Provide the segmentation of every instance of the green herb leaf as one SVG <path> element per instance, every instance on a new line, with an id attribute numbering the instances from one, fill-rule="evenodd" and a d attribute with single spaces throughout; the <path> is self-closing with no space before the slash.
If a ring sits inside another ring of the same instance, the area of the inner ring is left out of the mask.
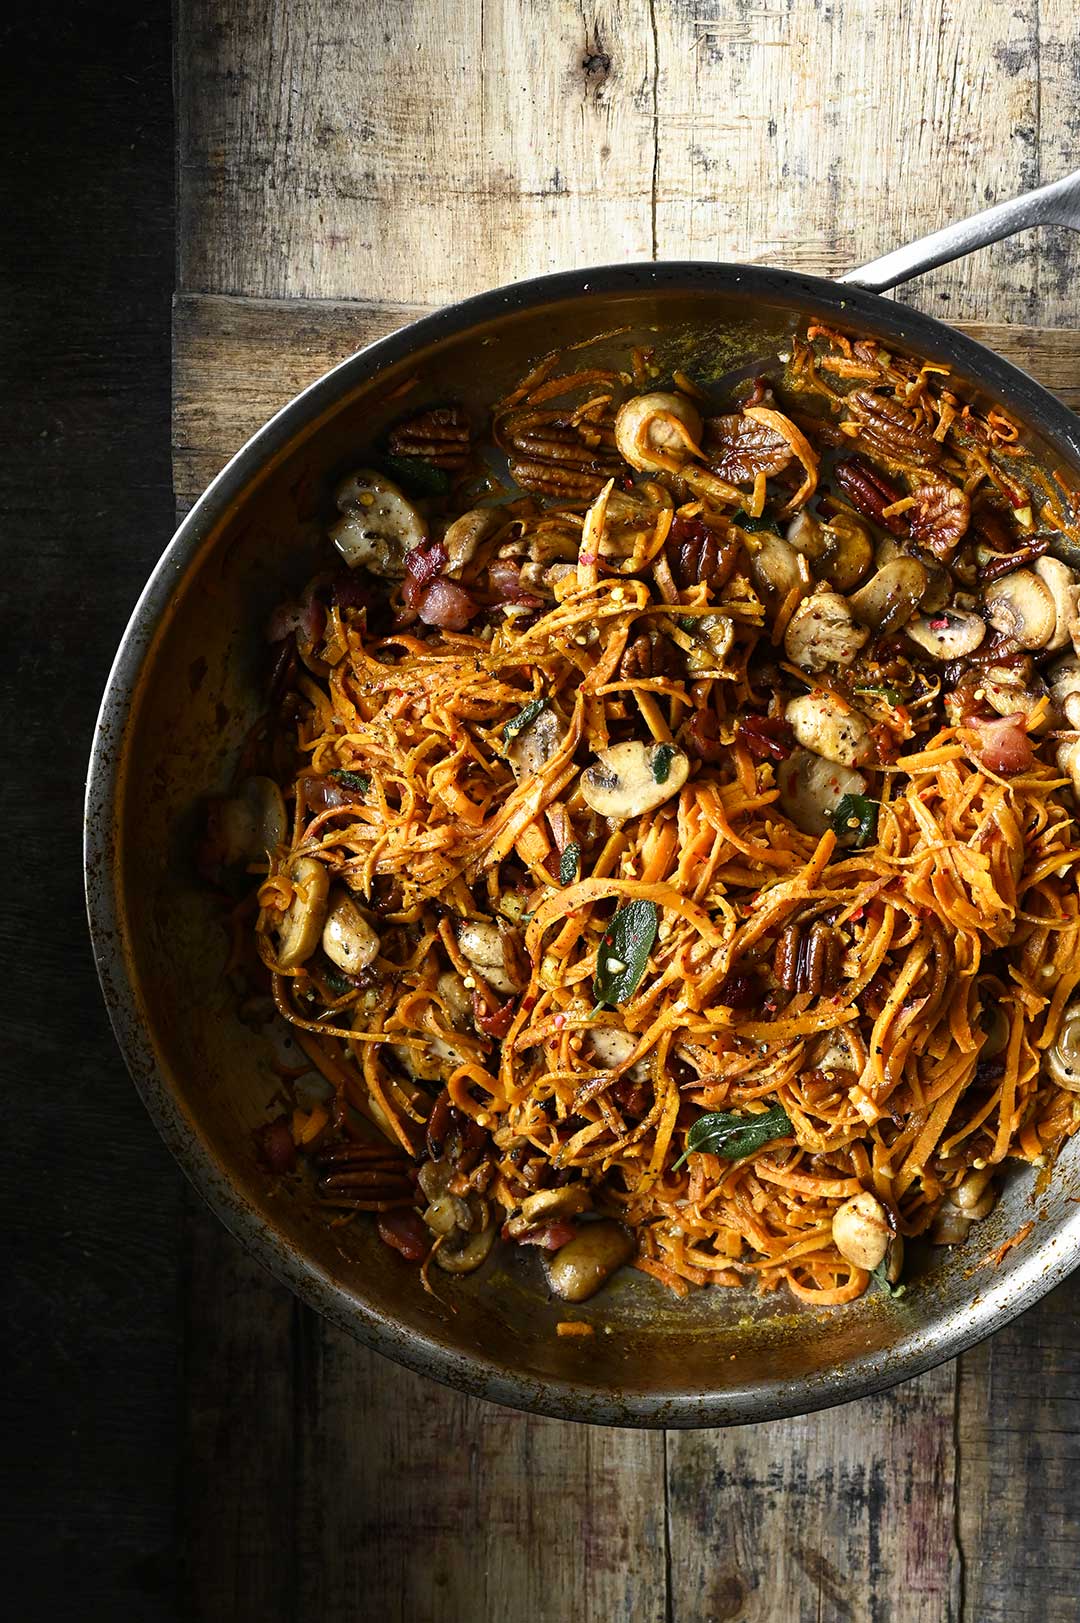
<path id="1" fill-rule="evenodd" d="M 406 494 L 419 497 L 446 495 L 451 487 L 450 478 L 444 470 L 420 458 L 387 454 L 382 459 L 382 464 L 386 471 L 401 487 Z"/>
<path id="2" fill-rule="evenodd" d="M 838 838 L 847 841 L 856 849 L 861 849 L 876 838 L 879 803 L 861 794 L 844 795 L 828 820 Z"/>
<path id="3" fill-rule="evenodd" d="M 901 695 L 895 687 L 887 684 L 875 685 L 856 686 L 853 691 L 858 695 L 870 695 L 882 698 L 887 703 L 896 707 L 901 701 Z"/>
<path id="4" fill-rule="evenodd" d="M 617 911 L 604 934 L 598 951 L 593 993 L 599 1004 L 615 1007 L 631 997 L 642 979 L 658 928 L 658 910 L 654 902 L 636 899 Z"/>
<path id="5" fill-rule="evenodd" d="M 697 619 L 692 616 L 680 616 L 677 623 L 680 629 L 689 634 L 694 633 L 697 628 Z"/>
<path id="6" fill-rule="evenodd" d="M 504 741 L 508 742 L 531 725 L 545 707 L 547 702 L 544 698 L 540 698 L 532 701 L 528 704 L 505 724 L 502 731 Z"/>
<path id="7" fill-rule="evenodd" d="M 342 769 L 332 769 L 328 775 L 348 788 L 353 790 L 362 795 L 366 794 L 371 789 L 371 780 L 369 775 Z"/>
<path id="8" fill-rule="evenodd" d="M 571 843 L 566 846 L 561 854 L 559 872 L 560 882 L 564 887 L 573 883 L 577 876 L 581 854 L 579 844 Z"/>
<path id="9" fill-rule="evenodd" d="M 703 1115 L 695 1122 L 688 1133 L 685 1151 L 672 1170 L 679 1168 L 692 1152 L 706 1152 L 732 1161 L 753 1153 L 771 1140 L 792 1134 L 792 1124 L 783 1107 L 776 1105 L 762 1114 L 742 1115 L 731 1112 L 714 1112 Z"/>
<path id="10" fill-rule="evenodd" d="M 907 1286 L 901 1282 L 894 1284 L 889 1281 L 886 1275 L 887 1257 L 872 1272 L 872 1276 L 881 1289 L 892 1299 L 898 1299 L 906 1293 Z"/>
<path id="11" fill-rule="evenodd" d="M 675 747 L 670 744 L 659 744 L 653 749 L 651 763 L 654 779 L 657 784 L 662 784 L 666 782 L 669 775 L 671 763 L 675 753 Z"/>
<path id="12" fill-rule="evenodd" d="M 744 510 L 740 509 L 733 514 L 731 522 L 748 533 L 770 532 L 779 535 L 779 528 L 774 520 L 763 515 L 755 518 L 747 514 Z"/>
<path id="13" fill-rule="evenodd" d="M 339 997 L 355 990 L 353 984 L 344 977 L 339 971 L 331 966 L 323 970 L 323 978 L 326 984 L 333 993 Z"/>

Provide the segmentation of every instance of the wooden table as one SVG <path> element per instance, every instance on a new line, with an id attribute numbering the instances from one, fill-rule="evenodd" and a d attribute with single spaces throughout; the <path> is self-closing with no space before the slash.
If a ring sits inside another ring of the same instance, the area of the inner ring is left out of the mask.
<path id="1" fill-rule="evenodd" d="M 180 0 L 178 11 L 179 231 L 175 417 L 177 494 L 186 502 L 256 421 L 326 363 L 411 312 L 528 274 L 582 263 L 665 257 L 759 260 L 833 274 L 938 224 L 1080 165 L 1075 0 L 930 0 L 766 3 L 613 0 L 599 11 L 567 0 L 432 0 L 425 6 L 332 0 Z M 276 1286 L 192 1200 L 187 1217 L 186 1442 L 188 1563 L 195 1616 L 206 1623 L 237 1619 L 465 1623 L 511 1618 L 771 1623 L 813 1619 L 911 1622 L 1076 1619 L 1080 1355 L 1068 1285 L 974 1353 L 885 1395 L 827 1414 L 749 1429 L 661 1435 L 581 1428 L 512 1414 L 453 1394 L 386 1364 L 310 1314 Z M 1076 322 L 1077 243 L 1050 233 L 1003 244 L 927 278 L 903 296 L 940 316 L 996 324 L 989 334 L 1076 399 Z"/>

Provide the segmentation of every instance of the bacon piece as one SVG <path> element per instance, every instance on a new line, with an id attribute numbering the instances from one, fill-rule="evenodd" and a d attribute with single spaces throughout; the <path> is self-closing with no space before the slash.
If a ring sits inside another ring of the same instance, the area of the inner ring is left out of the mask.
<path id="1" fill-rule="evenodd" d="M 478 607 L 469 592 L 442 577 L 436 577 L 424 591 L 416 606 L 422 622 L 427 625 L 455 631 L 463 631 L 477 612 Z"/>
<path id="2" fill-rule="evenodd" d="M 377 1223 L 378 1233 L 384 1244 L 396 1250 L 409 1261 L 420 1261 L 430 1248 L 431 1238 L 420 1216 L 411 1207 L 378 1214 Z"/>
<path id="3" fill-rule="evenodd" d="M 991 771 L 1004 776 L 1011 776 L 1029 769 L 1034 763 L 1034 755 L 1030 740 L 1025 729 L 1025 717 L 1021 712 L 1013 715 L 989 720 L 979 717 L 965 718 L 965 724 L 978 735 L 976 753 L 983 764 Z"/>

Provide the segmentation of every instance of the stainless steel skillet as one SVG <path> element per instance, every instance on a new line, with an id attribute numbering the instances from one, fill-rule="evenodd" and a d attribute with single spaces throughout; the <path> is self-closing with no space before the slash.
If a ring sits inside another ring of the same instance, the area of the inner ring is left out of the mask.
<path id="1" fill-rule="evenodd" d="M 480 1274 L 451 1284 L 444 1304 L 422 1294 L 415 1271 L 383 1247 L 364 1223 L 331 1230 L 302 1189 L 267 1180 L 251 1142 L 277 1086 L 264 1043 L 238 1021 L 223 974 L 224 946 L 214 908 L 194 877 L 191 856 L 199 797 L 226 784 L 230 758 L 258 710 L 258 625 L 285 583 L 304 579 L 331 479 L 359 457 L 393 411 L 386 399 L 405 378 L 416 378 L 410 402 L 455 395 L 488 401 L 551 347 L 588 341 L 598 364 L 623 357 L 635 340 L 706 381 L 726 376 L 748 356 L 773 352 L 807 316 L 834 322 L 949 366 L 959 390 L 1003 405 L 1023 426 L 1031 452 L 1080 483 L 1080 420 L 1019 369 L 943 324 L 879 296 L 899 281 L 1034 223 L 1080 226 L 1080 174 L 884 257 L 836 282 L 758 267 L 670 262 L 567 272 L 488 292 L 425 318 L 353 356 L 294 399 L 235 456 L 184 521 L 146 586 L 116 656 L 99 717 L 87 787 L 86 863 L 88 904 L 99 974 L 120 1045 L 156 1124 L 197 1188 L 244 1243 L 305 1300 L 382 1353 L 462 1389 L 521 1408 L 608 1424 L 694 1427 L 775 1418 L 858 1397 L 917 1373 L 965 1348 L 1035 1301 L 1080 1260 L 1080 1147 L 1075 1140 L 1043 1188 L 1019 1173 L 969 1249 L 925 1257 L 920 1278 L 900 1302 L 873 1296 L 825 1315 L 798 1311 L 782 1296 L 755 1301 L 730 1292 L 702 1292 L 683 1304 L 639 1276 L 619 1280 L 588 1310 L 601 1332 L 587 1345 L 554 1337 L 557 1317 L 526 1257 L 498 1258 Z M 1034 1217 L 1033 1232 L 994 1269 L 978 1264 L 992 1247 Z"/>

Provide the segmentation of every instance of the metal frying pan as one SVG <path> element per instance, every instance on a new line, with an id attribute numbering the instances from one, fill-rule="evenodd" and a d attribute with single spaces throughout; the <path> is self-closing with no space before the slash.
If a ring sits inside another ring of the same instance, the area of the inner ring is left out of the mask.
<path id="1" fill-rule="evenodd" d="M 801 1311 L 781 1292 L 763 1299 L 725 1290 L 703 1291 L 681 1304 L 643 1276 L 619 1277 L 585 1312 L 601 1332 L 587 1343 L 555 1337 L 559 1309 L 548 1300 L 532 1257 L 494 1254 L 480 1274 L 449 1281 L 440 1301 L 423 1293 L 416 1271 L 381 1244 L 365 1220 L 332 1230 L 302 1185 L 272 1180 L 258 1167 L 252 1139 L 278 1086 L 265 1041 L 239 1022 L 223 973 L 225 946 L 212 902 L 194 878 L 191 856 L 199 797 L 227 786 L 230 758 L 258 710 L 258 629 L 269 606 L 306 577 L 332 477 L 357 462 L 393 411 L 386 398 L 405 377 L 417 378 L 409 404 L 453 396 L 489 401 L 551 347 L 588 341 L 597 365 L 614 363 L 637 341 L 704 381 L 724 377 L 748 355 L 773 353 L 808 315 L 863 331 L 951 368 L 957 387 L 979 401 L 998 401 L 1023 425 L 1032 454 L 1080 479 L 1080 420 L 1019 369 L 938 321 L 880 297 L 882 289 L 1034 223 L 1080 226 L 1080 173 L 880 259 L 837 282 L 764 268 L 672 262 L 575 271 L 518 283 L 446 308 L 356 354 L 294 399 L 233 458 L 185 520 L 154 571 L 125 632 L 104 696 L 90 764 L 86 814 L 86 887 L 97 966 L 119 1043 L 152 1116 L 193 1183 L 243 1243 L 306 1301 L 383 1354 L 470 1392 L 524 1409 L 610 1424 L 693 1427 L 770 1419 L 825 1406 L 881 1389 L 957 1353 L 1031 1305 L 1080 1260 L 1080 1139 L 1038 1185 L 1020 1170 L 967 1248 L 915 1259 L 920 1276 L 900 1301 L 869 1294 L 851 1308 Z M 1033 1217 L 1034 1230 L 994 1269 L 979 1260 Z"/>

